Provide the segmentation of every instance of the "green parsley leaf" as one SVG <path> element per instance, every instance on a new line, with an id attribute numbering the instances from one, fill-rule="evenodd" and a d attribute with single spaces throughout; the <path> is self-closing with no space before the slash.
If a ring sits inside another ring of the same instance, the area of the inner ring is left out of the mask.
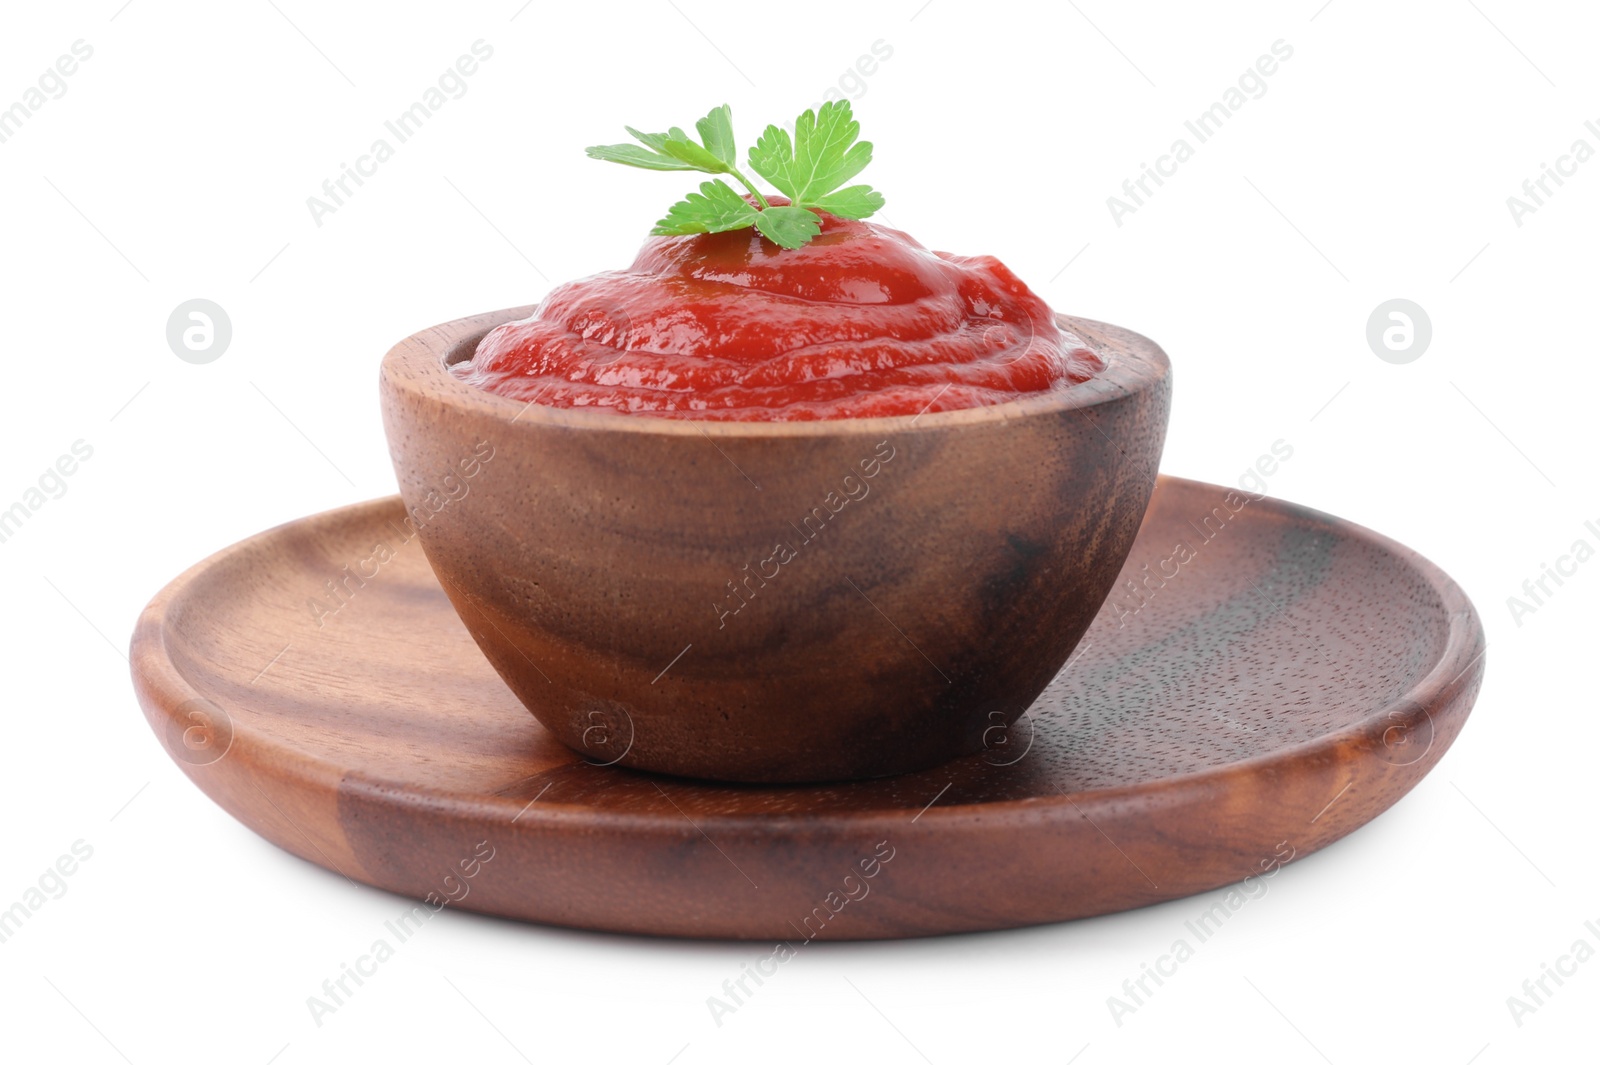
<path id="1" fill-rule="evenodd" d="M 625 130 L 636 139 L 658 153 L 663 151 L 662 145 L 672 135 L 667 133 L 655 134 L 646 134 L 630 126 L 624 126 Z"/>
<path id="2" fill-rule="evenodd" d="M 624 127 L 640 144 L 600 145 L 585 149 L 590 157 L 645 169 L 694 171 L 729 175 L 743 185 L 754 203 L 723 181 L 707 181 L 672 207 L 651 231 L 655 236 L 721 232 L 754 226 L 763 236 L 784 248 L 799 248 L 820 233 L 821 222 L 817 212 L 825 211 L 842 218 L 858 219 L 870 216 L 884 205 L 884 196 L 864 184 L 840 188 L 871 161 L 872 144 L 858 141 L 859 129 L 847 101 L 835 101 L 800 116 L 793 139 L 778 126 L 769 126 L 748 153 L 748 166 L 790 197 L 790 205 L 773 206 L 740 168 L 729 105 L 721 105 L 696 122 L 698 141 L 676 125 L 664 133 L 647 133 Z"/>
<path id="3" fill-rule="evenodd" d="M 714 109 L 705 117 L 697 121 L 696 125 L 705 148 L 730 169 L 736 167 L 738 158 L 729 105 L 725 104 Z"/>
<path id="4" fill-rule="evenodd" d="M 592 146 L 587 148 L 586 153 L 589 157 L 647 169 L 662 170 L 695 170 L 693 166 L 655 151 L 635 145 L 623 144 Z"/>
<path id="5" fill-rule="evenodd" d="M 651 231 L 652 235 L 684 235 L 696 233 L 713 233 L 745 228 L 758 223 L 759 212 L 737 192 L 722 181 L 708 181 L 701 184 L 699 193 L 691 193 L 670 208 L 667 216 L 660 220 Z"/>
<path id="6" fill-rule="evenodd" d="M 721 156 L 732 149 L 730 124 L 726 145 L 718 139 L 716 151 L 697 144 L 680 127 L 673 127 L 666 133 L 645 133 L 631 127 L 624 127 L 628 133 L 646 147 L 626 144 L 591 146 L 585 150 L 590 157 L 648 169 L 663 170 L 697 170 L 709 173 L 728 173 L 732 166 Z M 708 122 L 718 113 L 714 111 L 701 124 Z"/>
<path id="7" fill-rule="evenodd" d="M 853 119 L 849 101 L 829 101 L 816 112 L 808 110 L 796 121 L 793 142 L 785 131 L 776 126 L 769 126 L 750 152 L 750 167 L 789 196 L 795 206 L 811 206 L 855 176 L 871 162 L 872 146 L 870 142 L 857 142 L 859 124 Z"/>
<path id="8" fill-rule="evenodd" d="M 709 173 L 728 173 L 732 168 L 712 151 L 691 139 L 683 130 L 673 126 L 660 146 L 660 151 L 697 169 Z"/>
<path id="9" fill-rule="evenodd" d="M 820 232 L 820 221 L 817 215 L 805 208 L 793 206 L 773 206 L 756 213 L 755 226 L 766 237 L 782 247 L 791 249 L 801 247 Z"/>
<path id="10" fill-rule="evenodd" d="M 826 194 L 807 205 L 818 208 L 842 218 L 859 219 L 870 216 L 882 207 L 885 201 L 883 195 L 866 185 L 855 185 Z"/>

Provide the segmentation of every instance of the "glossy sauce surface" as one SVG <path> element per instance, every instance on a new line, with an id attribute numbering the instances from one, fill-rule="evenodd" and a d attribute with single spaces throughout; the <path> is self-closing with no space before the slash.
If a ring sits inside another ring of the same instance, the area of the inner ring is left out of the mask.
<path id="1" fill-rule="evenodd" d="M 822 215 L 822 233 L 799 249 L 782 250 L 750 229 L 688 237 L 651 237 L 630 268 L 558 285 L 530 318 L 498 326 L 481 341 L 473 358 L 451 368 L 460 379 L 512 399 L 563 408 L 597 408 L 623 413 L 690 419 L 776 421 L 906 415 L 995 404 L 1080 383 L 1103 369 L 1103 363 L 1080 339 L 1058 327 L 1052 310 L 996 258 L 931 252 L 904 233 L 880 225 Z"/>

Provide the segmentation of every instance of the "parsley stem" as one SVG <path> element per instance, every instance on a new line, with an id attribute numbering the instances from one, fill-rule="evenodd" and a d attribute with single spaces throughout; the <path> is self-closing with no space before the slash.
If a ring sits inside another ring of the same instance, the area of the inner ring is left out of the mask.
<path id="1" fill-rule="evenodd" d="M 770 205 L 756 186 L 736 168 L 730 167 L 728 172 L 740 181 L 752 194 L 762 210 L 768 209 Z"/>

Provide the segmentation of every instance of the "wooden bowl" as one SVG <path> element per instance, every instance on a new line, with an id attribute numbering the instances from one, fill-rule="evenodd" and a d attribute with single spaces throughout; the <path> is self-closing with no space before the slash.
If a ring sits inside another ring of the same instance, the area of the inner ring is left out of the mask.
<path id="1" fill-rule="evenodd" d="M 533 312 L 527 306 L 461 319 L 419 332 L 391 349 L 380 371 L 384 424 L 407 513 L 442 587 L 489 662 L 533 715 L 566 744 L 594 761 L 730 782 L 798 782 L 876 777 L 919 769 L 980 750 L 1020 715 L 1061 668 L 1111 588 L 1136 535 L 1155 482 L 1170 402 L 1170 363 L 1155 343 L 1114 326 L 1063 317 L 1060 322 L 1108 361 L 1104 373 L 1078 387 L 995 406 L 903 417 L 778 423 L 695 422 L 528 405 L 462 383 L 446 367 L 469 357 L 487 330 Z"/>

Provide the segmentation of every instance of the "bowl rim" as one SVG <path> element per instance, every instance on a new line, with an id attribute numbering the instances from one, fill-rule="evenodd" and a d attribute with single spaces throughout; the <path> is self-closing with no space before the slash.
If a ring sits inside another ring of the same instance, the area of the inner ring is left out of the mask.
<path id="1" fill-rule="evenodd" d="M 386 394 L 392 391 L 504 422 L 587 431 L 631 432 L 670 437 L 699 435 L 714 438 L 782 438 L 850 435 L 879 436 L 915 429 L 953 428 L 1001 423 L 1059 411 L 1082 410 L 1158 387 L 1170 378 L 1170 360 L 1158 344 L 1146 337 L 1116 325 L 1057 313 L 1057 324 L 1082 339 L 1107 364 L 1103 371 L 1087 381 L 1064 389 L 984 406 L 910 415 L 789 421 L 706 420 L 621 413 L 605 410 L 551 407 L 505 397 L 458 379 L 446 369 L 496 326 L 532 315 L 539 305 L 531 304 L 462 317 L 415 332 L 392 347 L 381 361 L 380 382 Z"/>

